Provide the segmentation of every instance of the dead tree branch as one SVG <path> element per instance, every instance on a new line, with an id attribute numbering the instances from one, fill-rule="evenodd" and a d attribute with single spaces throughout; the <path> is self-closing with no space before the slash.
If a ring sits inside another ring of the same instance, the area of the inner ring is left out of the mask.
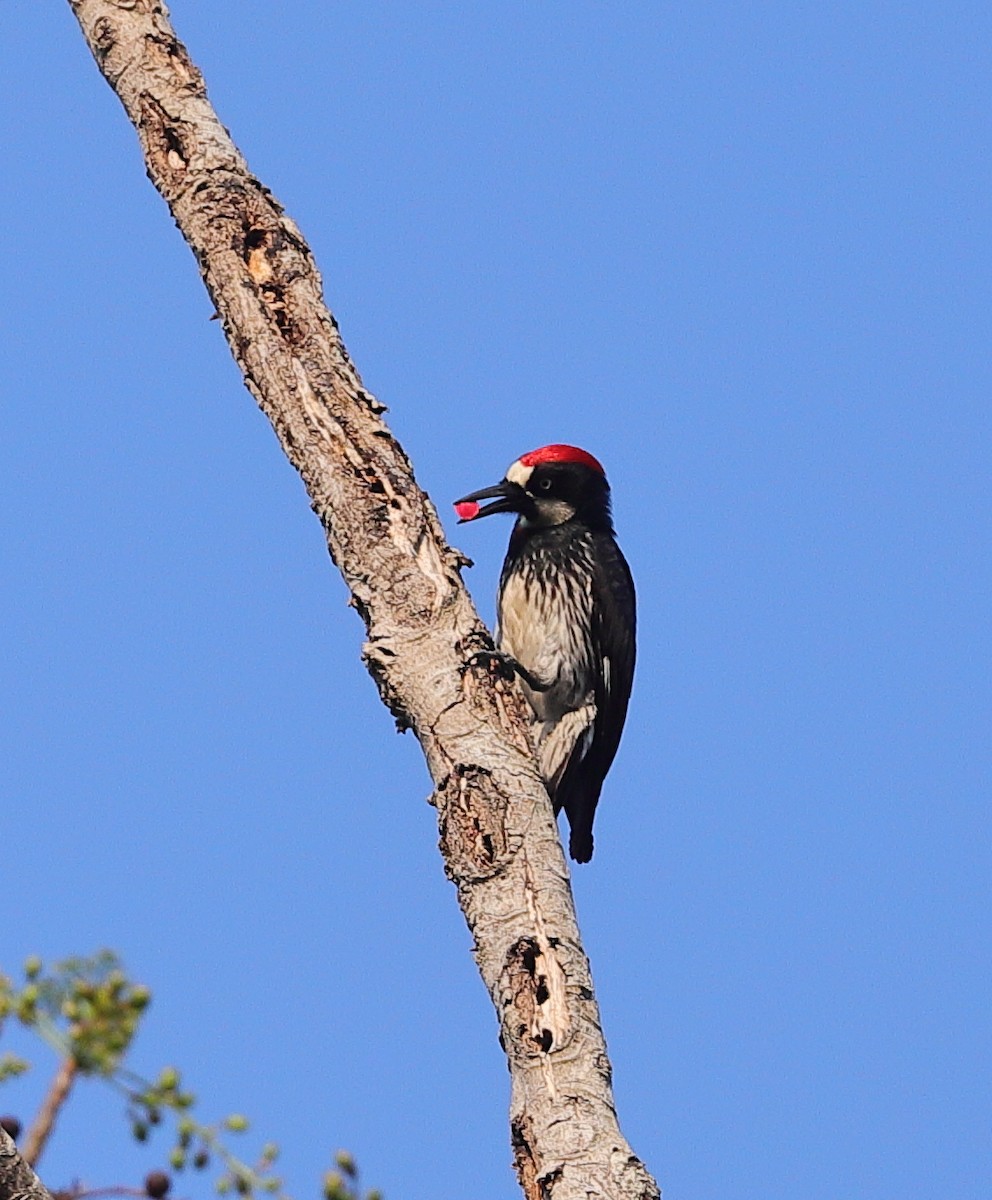
<path id="1" fill-rule="evenodd" d="M 14 1142 L 3 1128 L 0 1128 L 0 1200 L 54 1200 L 50 1194 L 18 1151 Z"/>
<path id="2" fill-rule="evenodd" d="M 644 1200 L 658 1195 L 657 1187 L 620 1132 L 613 1104 L 609 1066 L 586 957 L 580 942 L 568 876 L 549 802 L 534 763 L 524 701 L 518 690 L 465 665 L 473 651 L 492 644 L 460 579 L 461 555 L 447 544 L 435 510 L 415 482 L 410 462 L 381 419 L 383 408 L 363 386 L 323 300 L 320 275 L 298 228 L 249 169 L 207 100 L 204 82 L 158 0 L 68 0 L 99 67 L 137 130 L 149 177 L 164 198 L 194 255 L 246 384 L 269 419 L 288 458 L 301 475 L 335 561 L 368 628 L 364 659 L 396 721 L 416 732 L 433 778 L 442 852 L 476 947 L 476 960 L 497 1012 L 511 1075 L 511 1136 L 518 1174 L 527 1199 L 586 1200 L 591 1196 Z"/>

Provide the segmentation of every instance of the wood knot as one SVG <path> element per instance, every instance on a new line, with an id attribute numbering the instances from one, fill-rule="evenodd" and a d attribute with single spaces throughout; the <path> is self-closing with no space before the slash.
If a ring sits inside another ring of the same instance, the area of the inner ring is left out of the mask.
<path id="1" fill-rule="evenodd" d="M 116 32 L 113 24 L 107 17 L 101 17 L 96 22 L 93 29 L 92 42 L 94 50 L 101 59 L 105 58 L 113 50 L 117 43 Z"/>
<path id="2" fill-rule="evenodd" d="M 457 882 L 466 882 L 489 878 L 498 871 L 506 853 L 505 819 L 507 800 L 488 771 L 476 766 L 457 764 L 434 794 L 438 811 L 440 842 L 450 876 Z"/>

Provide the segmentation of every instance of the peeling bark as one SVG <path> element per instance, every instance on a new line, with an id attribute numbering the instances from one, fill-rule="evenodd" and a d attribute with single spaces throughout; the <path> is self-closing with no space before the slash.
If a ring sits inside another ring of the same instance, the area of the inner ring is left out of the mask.
<path id="1" fill-rule="evenodd" d="M 4 1130 L 0 1127 L 0 1200 L 53 1200 L 51 1195 L 19 1153 L 15 1143 Z"/>
<path id="2" fill-rule="evenodd" d="M 477 964 L 494 1003 L 511 1076 L 511 1136 L 517 1173 L 527 1199 L 586 1200 L 591 1196 L 651 1200 L 659 1190 L 620 1132 L 613 1104 L 609 1066 L 586 956 L 581 946 L 568 874 L 547 794 L 537 771 L 529 733 L 529 711 L 518 687 L 466 664 L 474 651 L 493 646 L 459 577 L 465 558 L 447 543 L 434 507 L 415 482 L 411 464 L 382 420 L 383 406 L 365 389 L 323 301 L 321 278 L 301 233 L 269 191 L 251 173 L 207 99 L 203 81 L 158 0 L 68 0 L 95 58 L 137 130 L 149 177 L 166 201 L 195 257 L 247 386 L 269 419 L 287 457 L 301 475 L 329 546 L 368 630 L 363 658 L 397 724 L 415 730 L 433 777 L 443 860 L 473 937 Z"/>

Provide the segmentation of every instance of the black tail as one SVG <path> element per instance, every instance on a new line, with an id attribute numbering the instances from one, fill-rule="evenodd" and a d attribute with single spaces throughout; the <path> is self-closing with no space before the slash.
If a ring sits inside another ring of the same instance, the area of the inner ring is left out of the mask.
<path id="1" fill-rule="evenodd" d="M 585 823 L 589 828 L 572 825 L 570 830 L 569 851 L 571 858 L 578 863 L 586 863 L 590 861 L 593 854 L 594 842 L 591 827 L 591 821 Z"/>
<path id="2" fill-rule="evenodd" d="M 587 863 L 592 859 L 594 843 L 592 829 L 602 781 L 596 782 L 582 776 L 581 769 L 575 772 L 571 763 L 554 797 L 556 811 L 564 807 L 570 827 L 569 850 L 571 858 L 579 863 Z"/>

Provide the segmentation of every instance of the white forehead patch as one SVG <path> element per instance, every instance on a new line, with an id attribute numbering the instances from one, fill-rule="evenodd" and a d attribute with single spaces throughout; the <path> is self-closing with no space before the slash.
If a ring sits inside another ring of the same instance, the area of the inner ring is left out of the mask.
<path id="1" fill-rule="evenodd" d="M 516 460 L 508 469 L 505 476 L 507 481 L 514 483 L 525 489 L 533 472 L 533 467 L 525 466 L 520 460 Z"/>

